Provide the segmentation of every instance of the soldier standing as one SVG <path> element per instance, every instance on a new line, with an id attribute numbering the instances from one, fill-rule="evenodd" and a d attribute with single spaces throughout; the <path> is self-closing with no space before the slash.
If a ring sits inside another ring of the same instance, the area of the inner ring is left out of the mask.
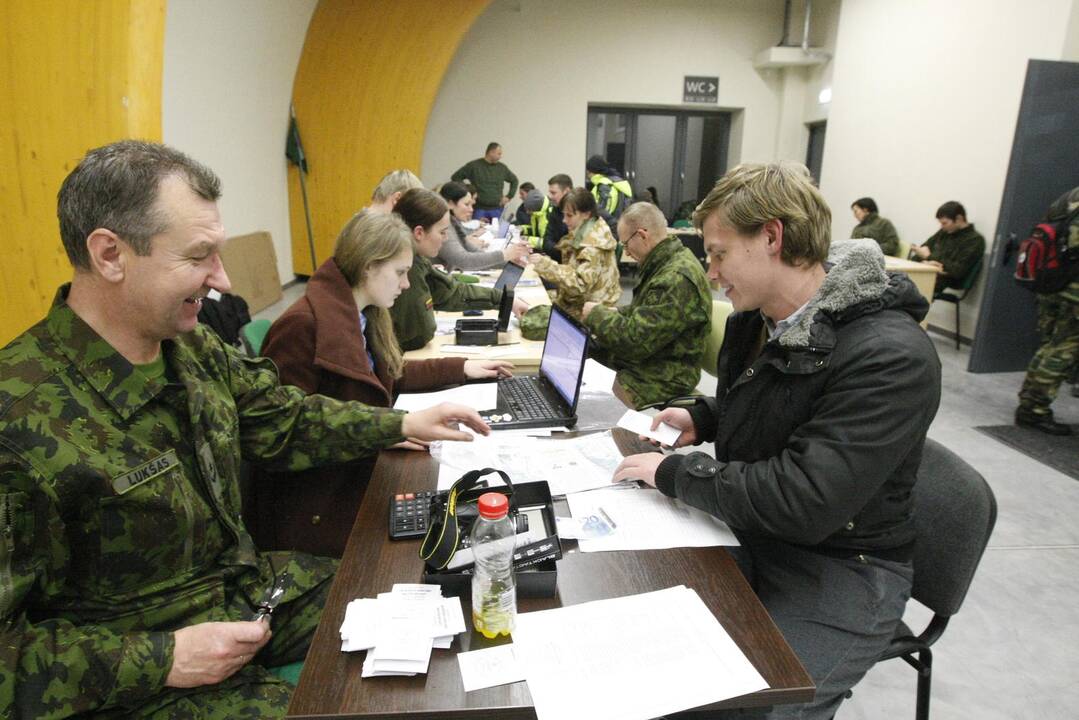
<path id="1" fill-rule="evenodd" d="M 647 201 L 630 205 L 617 224 L 618 236 L 626 252 L 639 263 L 639 280 L 629 305 L 615 309 L 593 302 L 585 302 L 583 309 L 583 322 L 593 335 L 592 357 L 617 371 L 615 392 L 626 404 L 637 408 L 692 392 L 700 379 L 700 357 L 710 331 L 712 301 L 707 279 L 699 261 L 676 237 L 667 236 L 666 220 L 659 208 Z"/>
<path id="2" fill-rule="evenodd" d="M 1050 406 L 1055 399 L 1061 384 L 1069 375 L 1070 370 L 1079 362 L 1079 280 L 1075 280 L 1058 293 L 1038 296 L 1038 323 L 1041 336 L 1041 344 L 1029 365 L 1019 397 L 1019 404 L 1015 416 L 1016 424 L 1054 435 L 1065 436 L 1073 434 L 1070 426 L 1055 420 Z M 1079 186 L 1057 199 L 1050 207 L 1046 218 L 1051 222 L 1058 222 L 1079 207 Z M 1070 247 L 1079 246 L 1079 216 L 1067 228 Z"/>
<path id="3" fill-rule="evenodd" d="M 321 613 L 336 561 L 294 553 L 258 554 L 240 518 L 239 458 L 290 470 L 355 459 L 405 439 L 467 439 L 453 427 L 458 420 L 485 433 L 486 425 L 468 408 L 446 405 L 411 414 L 343 402 L 280 385 L 272 362 L 245 358 L 196 321 L 199 308 L 208 291 L 231 289 L 218 252 L 226 239 L 216 203 L 221 188 L 214 172 L 173 149 L 153 143 L 124 141 L 90 151 L 65 180 L 57 197 L 61 236 L 75 276 L 60 288 L 47 317 L 0 350 L 0 614 L 0 706 L 22 717 L 61 717 L 89 712 L 100 718 L 274 717 L 284 715 L 292 688 L 266 669 L 302 659 Z"/>

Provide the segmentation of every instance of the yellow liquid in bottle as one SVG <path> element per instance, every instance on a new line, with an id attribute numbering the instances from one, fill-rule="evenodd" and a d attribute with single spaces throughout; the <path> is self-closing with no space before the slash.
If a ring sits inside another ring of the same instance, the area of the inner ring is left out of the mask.
<path id="1" fill-rule="evenodd" d="M 485 637 L 491 639 L 495 638 L 501 635 L 510 636 L 512 629 L 512 614 L 499 611 L 489 611 L 482 613 L 473 610 L 472 616 L 474 628 Z"/>

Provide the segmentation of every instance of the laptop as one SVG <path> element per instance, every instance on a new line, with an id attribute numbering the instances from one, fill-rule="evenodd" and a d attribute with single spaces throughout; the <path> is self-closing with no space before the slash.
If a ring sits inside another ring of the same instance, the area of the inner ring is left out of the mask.
<path id="1" fill-rule="evenodd" d="M 501 289 L 506 288 L 514 290 L 524 271 L 523 267 L 513 262 L 507 262 L 504 266 L 498 278 L 494 284 L 494 289 Z"/>
<path id="2" fill-rule="evenodd" d="M 576 413 L 589 342 L 589 332 L 556 306 L 552 307 L 538 376 L 519 376 L 498 381 L 498 406 L 494 411 L 481 413 L 493 430 L 505 429 L 570 426 L 577 424 Z"/>

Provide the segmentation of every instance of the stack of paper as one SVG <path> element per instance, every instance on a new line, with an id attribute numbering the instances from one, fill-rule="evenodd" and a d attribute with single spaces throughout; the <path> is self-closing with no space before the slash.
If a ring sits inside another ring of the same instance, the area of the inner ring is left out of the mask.
<path id="1" fill-rule="evenodd" d="M 761 690 L 769 686 L 693 590 L 680 586 L 665 590 L 518 615 L 513 636 L 514 652 L 526 678 L 539 720 L 586 718 L 593 720 L 644 720 Z"/>
<path id="2" fill-rule="evenodd" d="M 343 651 L 367 650 L 361 677 L 426 674 L 432 648 L 450 648 L 455 635 L 466 630 L 459 598 L 446 598 L 441 595 L 441 586 L 417 584 L 395 584 L 389 593 L 381 593 L 375 598 L 358 599 L 349 603 L 340 631 Z"/>

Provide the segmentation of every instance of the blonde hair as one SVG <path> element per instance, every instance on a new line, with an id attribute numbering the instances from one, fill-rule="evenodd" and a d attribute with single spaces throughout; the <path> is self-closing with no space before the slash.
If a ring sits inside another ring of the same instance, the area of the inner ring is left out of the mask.
<path id="1" fill-rule="evenodd" d="M 419 178 L 408 169 L 400 169 L 388 172 L 380 181 L 373 191 L 371 200 L 375 203 L 384 203 L 395 193 L 399 192 L 403 193 L 409 189 L 423 187 Z"/>
<path id="2" fill-rule="evenodd" d="M 411 232 L 398 216 L 364 212 L 357 214 L 343 227 L 337 239 L 333 256 L 339 270 L 352 288 L 360 286 L 370 271 L 404 252 L 412 250 Z M 363 310 L 369 323 L 367 333 L 370 343 L 370 351 L 386 368 L 389 375 L 395 379 L 402 376 L 404 362 L 401 349 L 394 333 L 391 315 L 386 308 L 371 306 Z"/>
<path id="3" fill-rule="evenodd" d="M 649 202 L 637 202 L 630 205 L 620 216 L 618 224 L 624 226 L 627 231 L 634 232 L 640 229 L 646 229 L 657 239 L 662 239 L 666 236 L 667 224 L 665 217 L 657 206 Z"/>
<path id="4" fill-rule="evenodd" d="M 805 166 L 792 161 L 767 164 L 741 164 L 730 170 L 720 179 L 693 213 L 693 223 L 700 230 L 706 219 L 719 210 L 722 214 L 721 221 L 743 235 L 751 235 L 759 231 L 768 220 L 778 219 L 783 226 L 782 262 L 792 266 L 825 262 L 830 244 L 831 212 Z"/>

